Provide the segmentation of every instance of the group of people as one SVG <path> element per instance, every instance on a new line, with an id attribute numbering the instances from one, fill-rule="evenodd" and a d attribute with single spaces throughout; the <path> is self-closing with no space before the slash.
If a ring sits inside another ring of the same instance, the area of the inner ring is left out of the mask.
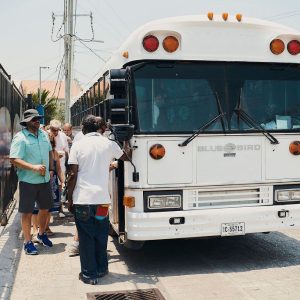
<path id="1" fill-rule="evenodd" d="M 74 214 L 77 231 L 74 238 L 74 243 L 71 248 L 73 255 L 79 249 L 81 268 L 79 279 L 88 284 L 97 284 L 102 276 L 108 273 L 107 245 L 108 233 L 108 209 L 110 202 L 110 197 L 108 189 L 109 171 L 116 167 L 115 159 L 126 159 L 130 153 L 129 144 L 125 142 L 124 153 L 116 142 L 110 140 L 102 135 L 106 128 L 106 124 L 101 117 L 90 115 L 84 118 L 82 122 L 82 133 L 78 133 L 74 138 L 71 124 L 65 124 L 61 132 L 61 122 L 54 120 L 50 122 L 48 130 L 39 124 L 42 117 L 35 109 L 30 109 L 25 112 L 20 124 L 24 128 L 14 136 L 11 146 L 10 155 L 11 163 L 16 167 L 19 183 L 19 211 L 22 215 L 21 222 L 24 238 L 24 250 L 27 255 L 38 255 L 38 250 L 32 240 L 31 232 L 32 220 L 32 214 L 37 213 L 33 223 L 37 231 L 35 241 L 48 247 L 54 246 L 48 236 L 52 234 L 49 224 L 51 211 L 61 211 L 60 195 L 67 175 L 67 187 L 68 209 Z"/>

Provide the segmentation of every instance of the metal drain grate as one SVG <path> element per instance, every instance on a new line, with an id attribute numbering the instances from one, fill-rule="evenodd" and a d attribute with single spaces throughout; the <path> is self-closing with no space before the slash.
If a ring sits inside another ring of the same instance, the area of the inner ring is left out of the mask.
<path id="1" fill-rule="evenodd" d="M 105 292 L 95 293 L 88 293 L 87 295 L 87 299 L 90 300 L 165 300 L 165 299 L 162 295 L 158 289 L 138 289 L 140 290 L 124 291 Z"/>

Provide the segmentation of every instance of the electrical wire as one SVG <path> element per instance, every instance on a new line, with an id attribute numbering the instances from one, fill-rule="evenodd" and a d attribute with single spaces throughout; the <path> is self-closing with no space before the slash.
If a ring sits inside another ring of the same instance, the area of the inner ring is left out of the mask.
<path id="1" fill-rule="evenodd" d="M 62 67 L 64 62 L 65 56 L 64 54 L 61 60 L 57 66 L 56 69 L 56 73 L 58 68 L 59 68 L 59 70 L 56 82 L 52 95 L 52 98 L 55 94 L 56 90 L 60 77 L 61 79 L 61 74 L 63 74 L 62 69 L 63 69 Z M 58 93 L 57 97 L 58 99 L 59 91 Z M 60 92 L 60 87 L 59 90 Z"/>
<path id="2" fill-rule="evenodd" d="M 268 17 L 265 18 L 269 20 L 274 20 L 286 18 L 295 16 L 300 14 L 300 10 L 294 10 L 296 11 L 292 11 L 288 12 L 275 15 Z"/>
<path id="3" fill-rule="evenodd" d="M 110 3 L 105 0 L 104 1 L 104 2 L 113 12 L 117 17 L 117 18 L 123 25 L 124 26 L 127 28 L 128 32 L 128 34 L 133 30 L 128 27 L 128 23 L 123 20 L 122 18 L 116 11 L 112 6 Z"/>
<path id="4" fill-rule="evenodd" d="M 85 44 L 80 38 L 79 40 L 76 36 L 76 40 L 78 41 L 83 45 L 91 52 L 96 56 L 102 61 L 105 63 L 106 63 L 106 60 L 105 60 L 100 56 L 91 48 L 86 45 Z"/>
<path id="5" fill-rule="evenodd" d="M 53 38 L 54 31 L 55 25 L 55 16 L 53 12 L 52 14 L 52 23 L 51 38 L 52 42 L 56 42 L 63 38 L 64 35 L 61 35 L 61 33 L 58 37 L 58 35 L 60 32 L 65 23 L 64 22 L 64 17 L 62 23 L 58 30 L 56 34 L 56 39 Z"/>

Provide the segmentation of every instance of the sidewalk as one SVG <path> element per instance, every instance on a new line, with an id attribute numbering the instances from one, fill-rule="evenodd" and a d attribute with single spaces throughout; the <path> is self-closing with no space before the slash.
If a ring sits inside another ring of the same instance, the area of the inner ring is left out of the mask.
<path id="1" fill-rule="evenodd" d="M 0 239 L 0 300 L 11 300 L 41 299 L 45 300 L 50 299 L 60 300 L 61 299 L 86 299 L 86 294 L 90 292 L 98 292 L 124 290 L 130 290 L 138 288 L 152 288 L 155 284 L 151 278 L 138 283 L 133 279 L 134 274 L 129 274 L 127 267 L 121 259 L 119 254 L 111 238 L 109 240 L 108 250 L 109 254 L 109 269 L 110 273 L 102 279 L 100 284 L 95 286 L 85 284 L 78 280 L 78 275 L 80 271 L 80 267 L 79 256 L 73 257 L 68 257 L 67 246 L 72 242 L 75 225 L 74 220 L 70 217 L 60 218 L 56 218 L 50 226 L 55 235 L 51 239 L 55 245 L 51 248 L 48 248 L 38 245 L 39 255 L 35 256 L 27 256 L 22 249 L 23 239 L 21 236 L 20 221 L 20 217 L 16 208 L 1 236 Z"/>

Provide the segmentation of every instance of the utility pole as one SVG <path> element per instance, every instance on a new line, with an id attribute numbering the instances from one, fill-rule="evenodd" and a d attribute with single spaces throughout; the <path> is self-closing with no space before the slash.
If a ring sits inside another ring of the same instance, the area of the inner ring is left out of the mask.
<path id="1" fill-rule="evenodd" d="M 74 33 L 73 18 L 74 14 L 73 11 L 74 9 L 73 4 L 73 0 L 65 0 L 64 23 L 64 28 L 65 36 L 64 34 L 65 54 L 65 110 L 65 121 L 70 123 L 70 103 L 72 95 L 71 92 L 72 85 L 73 67 L 74 45 Z"/>
<path id="2" fill-rule="evenodd" d="M 64 0 L 64 15 L 56 15 L 52 13 L 53 24 L 52 31 L 52 36 L 54 29 L 55 16 L 63 17 L 64 35 L 59 37 L 55 40 L 53 40 L 53 35 L 52 37 L 53 42 L 57 42 L 62 38 L 64 38 L 64 47 L 65 51 L 64 56 L 65 89 L 65 121 L 70 123 L 70 104 L 72 97 L 71 91 L 72 91 L 73 74 L 74 54 L 74 42 L 75 36 L 74 27 L 73 23 L 74 17 L 90 17 L 91 21 L 91 27 L 93 35 L 92 39 L 89 41 L 94 41 L 94 34 L 92 20 L 92 13 L 88 14 L 74 14 L 74 9 L 73 0 Z"/>

